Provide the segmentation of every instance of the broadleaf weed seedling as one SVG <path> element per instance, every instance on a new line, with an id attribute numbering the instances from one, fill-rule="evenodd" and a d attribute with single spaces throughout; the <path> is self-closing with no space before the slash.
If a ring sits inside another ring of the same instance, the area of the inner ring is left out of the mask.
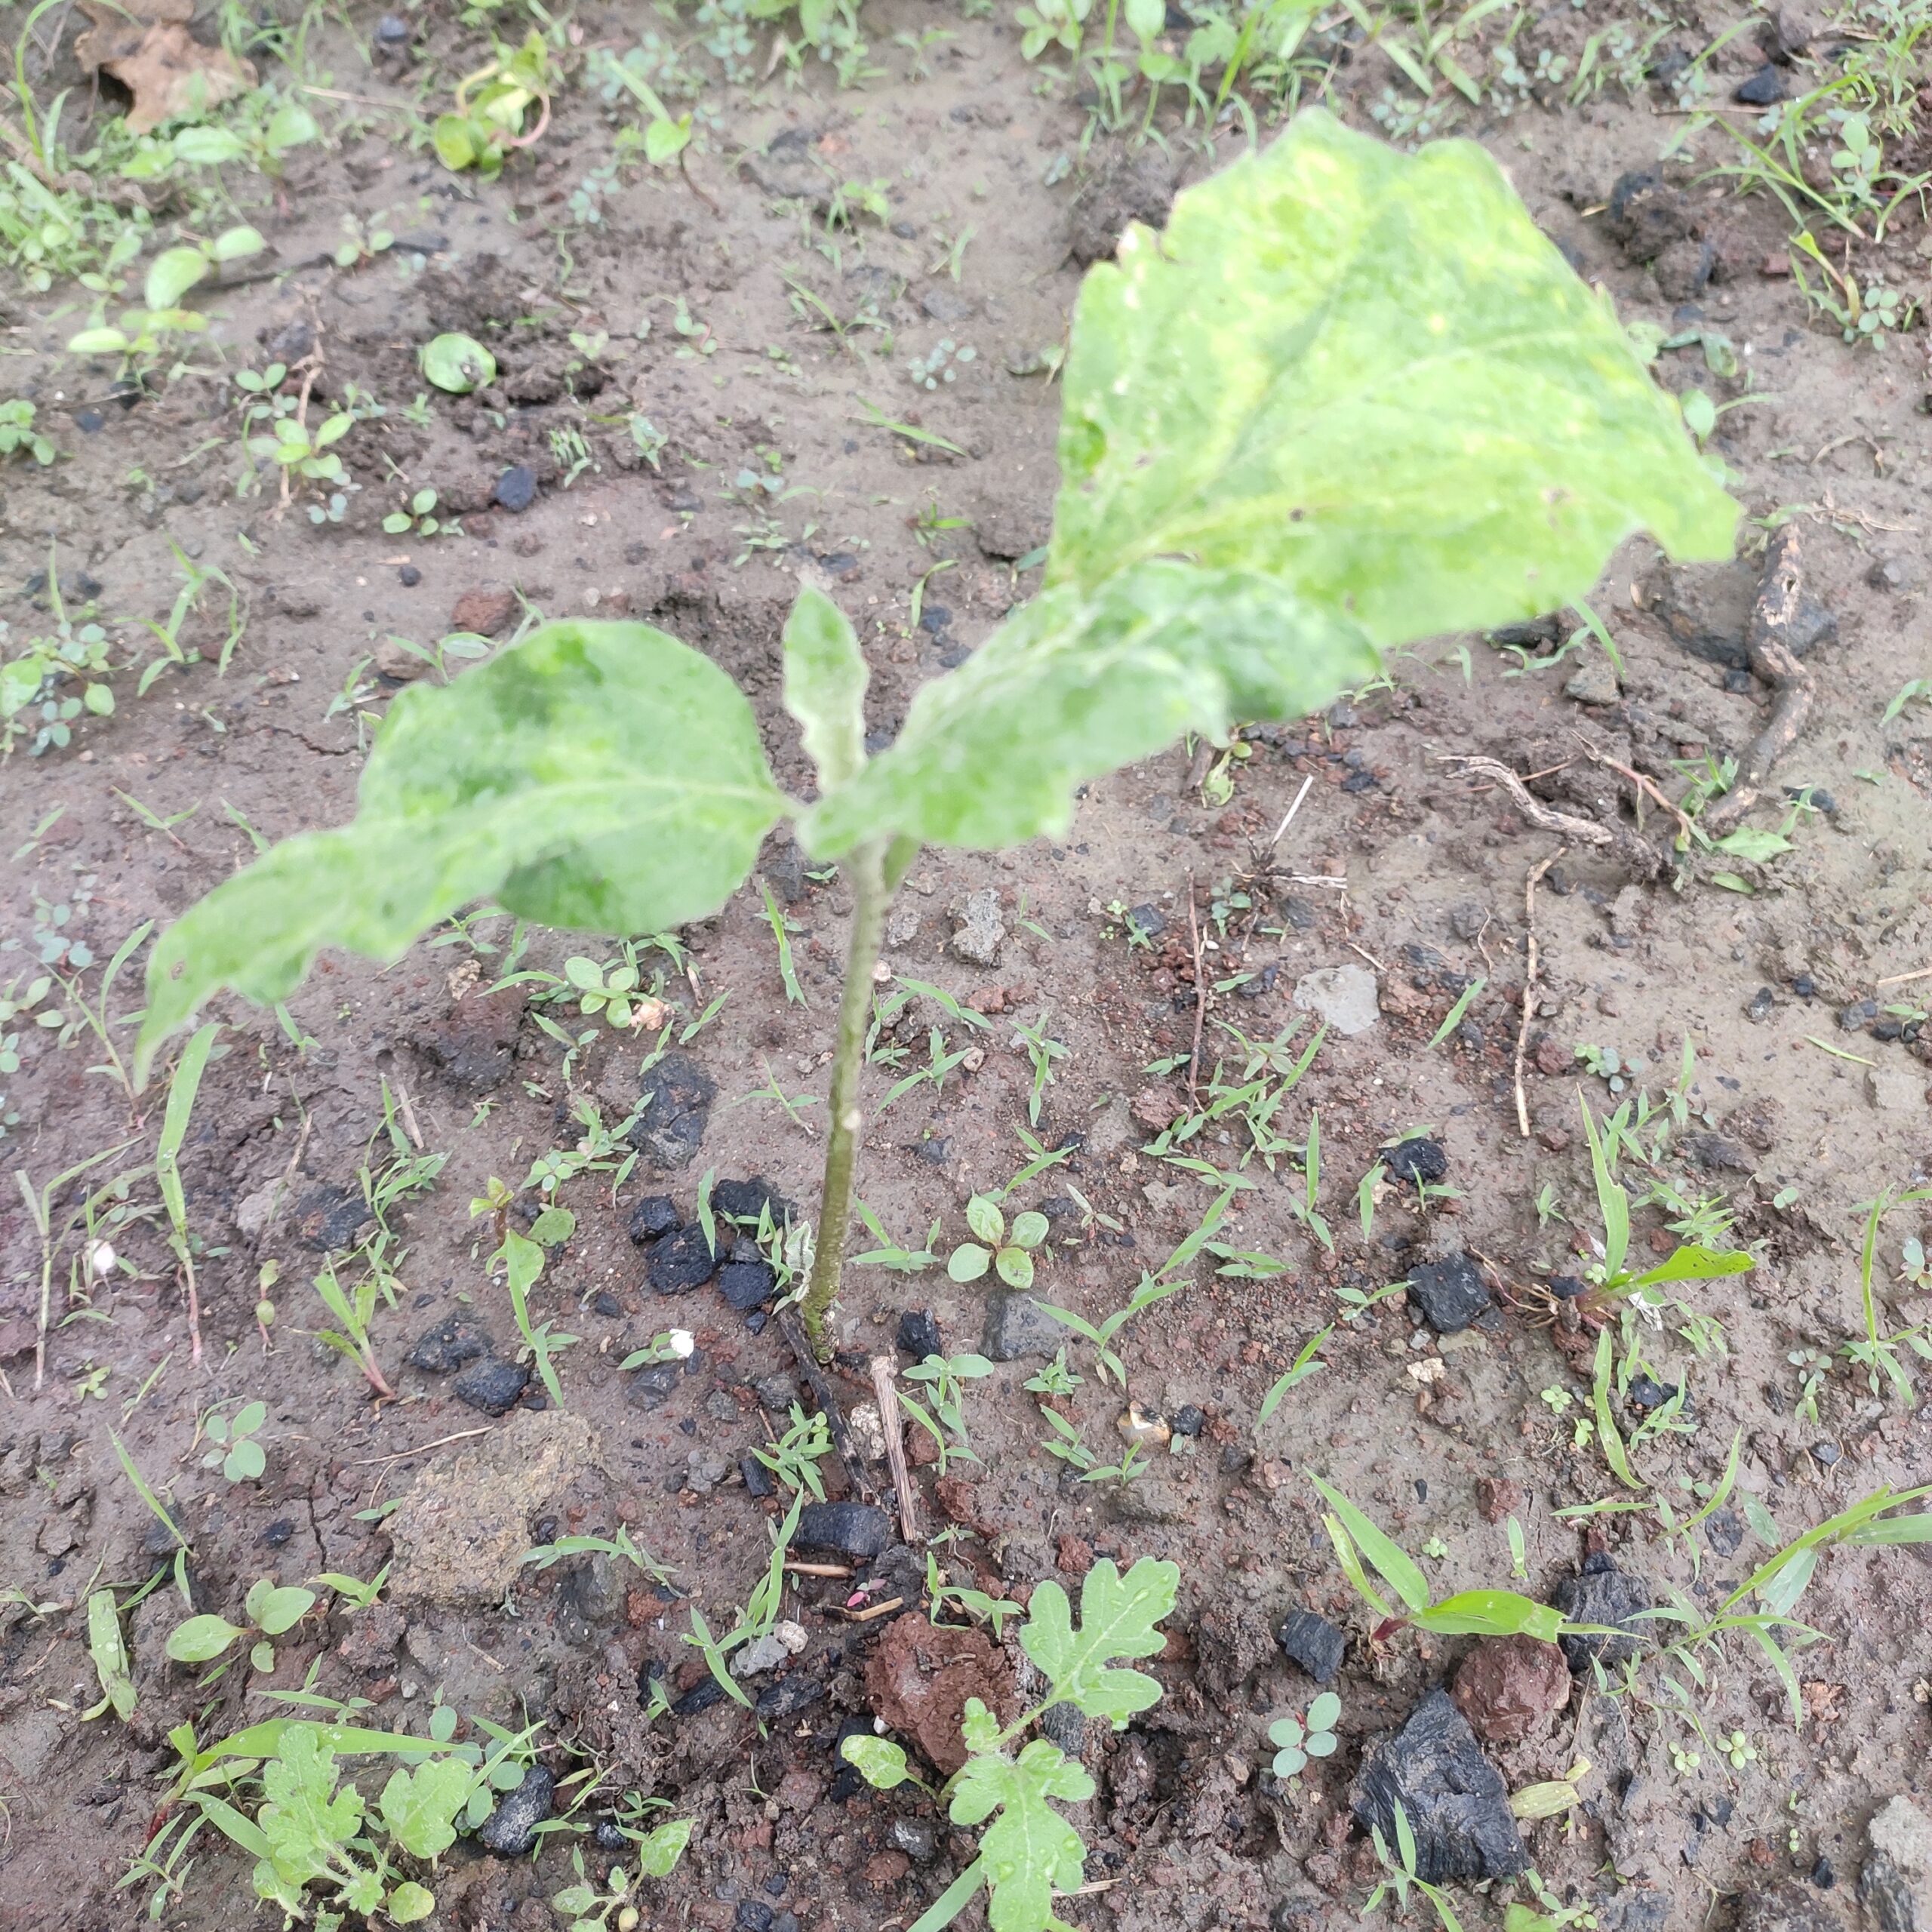
<path id="1" fill-rule="evenodd" d="M 325 943 L 393 960 L 425 931 L 482 898 L 547 924 L 592 932 L 663 932 L 715 913 L 751 874 L 766 833 L 786 818 L 814 860 L 842 864 L 854 906 L 832 1071 L 815 1257 L 802 1307 L 807 1334 L 822 1349 L 851 1229 L 863 1053 L 888 903 L 925 843 L 994 851 L 1068 828 L 1076 786 L 1192 734 L 1218 742 L 1241 719 L 1299 718 L 1376 673 L 1383 652 L 1426 637 L 1521 620 L 1584 595 L 1616 544 L 1644 525 L 1679 558 L 1730 556 L 1737 515 L 1622 330 L 1533 224 L 1493 162 L 1468 143 L 1398 154 L 1311 109 L 1281 138 L 1183 193 L 1159 242 L 1137 227 L 1083 285 L 1063 375 L 1062 488 L 1041 590 L 956 670 L 927 686 L 888 749 L 866 754 L 864 658 L 852 625 L 821 592 L 802 591 L 783 629 L 784 697 L 820 782 L 809 805 L 778 789 L 746 699 L 712 662 L 645 624 L 562 622 L 544 626 L 446 688 L 406 687 L 384 716 L 353 825 L 278 844 L 174 923 L 153 949 L 138 1067 L 223 985 L 268 1004 L 285 998 Z M 1346 386 L 1325 394 L 1305 324 L 1346 300 L 1377 319 L 1353 339 Z M 522 113 L 549 89 L 539 35 L 525 75 L 496 60 L 463 94 Z M 1538 386 L 1565 398 L 1565 411 L 1526 411 L 1524 342 L 1534 343 Z M 1263 354 L 1232 357 L 1200 315 L 1226 314 Z M 505 121 L 445 162 L 501 161 Z M 1334 502 L 1285 530 L 1265 504 Z M 1388 293 L 1426 282 L 1439 299 L 1414 313 Z"/>

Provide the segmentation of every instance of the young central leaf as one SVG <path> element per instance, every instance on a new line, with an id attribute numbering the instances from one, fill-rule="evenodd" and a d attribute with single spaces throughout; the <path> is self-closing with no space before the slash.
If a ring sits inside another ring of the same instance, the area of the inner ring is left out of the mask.
<path id="1" fill-rule="evenodd" d="M 392 960 L 425 928 L 477 899 L 491 896 L 519 916 L 561 928 L 608 934 L 666 931 L 715 912 L 748 874 L 764 833 L 786 808 L 771 779 L 749 705 L 721 669 L 668 635 L 641 623 L 556 622 L 442 690 L 411 685 L 395 697 L 361 780 L 357 819 L 348 827 L 285 841 L 194 906 L 156 943 L 148 971 L 149 1009 L 139 1045 L 143 1074 L 156 1043 L 223 984 L 266 1004 L 291 992 L 324 944 Z"/>
<path id="2" fill-rule="evenodd" d="M 1175 1564 L 1143 1558 L 1122 1577 L 1111 1560 L 1098 1562 L 1089 1571 L 1081 1590 L 1080 1629 L 1073 1630 L 1066 1592 L 1051 1580 L 1036 1586 L 1020 1641 L 1026 1655 L 1051 1681 L 1054 1700 L 1073 1703 L 1088 1716 L 1107 1718 L 1118 1725 L 1158 1701 L 1161 1687 L 1154 1678 L 1138 1671 L 1110 1667 L 1110 1658 L 1155 1656 L 1164 1647 L 1165 1638 L 1155 1626 L 1174 1609 L 1180 1574 Z"/>

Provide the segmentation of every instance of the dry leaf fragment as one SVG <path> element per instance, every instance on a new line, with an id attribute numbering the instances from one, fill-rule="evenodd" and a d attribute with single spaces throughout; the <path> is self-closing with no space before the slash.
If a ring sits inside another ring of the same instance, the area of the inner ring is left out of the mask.
<path id="1" fill-rule="evenodd" d="M 223 101 L 257 85 L 254 69 L 220 48 L 206 46 L 192 39 L 186 24 L 192 14 L 192 0 L 130 0 L 124 8 L 106 0 L 82 0 L 84 9 L 95 23 L 75 41 L 75 55 L 85 69 L 104 71 L 128 88 L 134 99 L 125 118 L 131 133 L 144 134 L 174 118 L 202 115 Z"/>

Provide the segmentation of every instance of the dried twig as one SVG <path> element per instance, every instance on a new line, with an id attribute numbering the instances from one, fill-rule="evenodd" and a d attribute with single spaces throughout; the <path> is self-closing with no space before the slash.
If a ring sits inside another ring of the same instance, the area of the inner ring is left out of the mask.
<path id="1" fill-rule="evenodd" d="M 1590 761 L 1624 777 L 1677 821 L 1681 835 L 1687 844 L 1694 836 L 1693 823 L 1688 815 L 1662 791 L 1654 780 L 1600 750 L 1580 733 L 1574 733 Z"/>
<path id="2" fill-rule="evenodd" d="M 871 1374 L 885 1442 L 888 1460 L 898 1503 L 902 1535 L 907 1545 L 917 1548 L 923 1540 L 919 1525 L 917 1496 L 911 1481 L 904 1451 L 901 1414 L 896 1386 L 896 1364 L 889 1355 L 878 1355 L 871 1359 Z"/>
<path id="3" fill-rule="evenodd" d="M 1731 789 L 1702 814 L 1703 828 L 1713 838 L 1733 829 L 1757 801 L 1777 759 L 1795 742 L 1808 715 L 1815 693 L 1815 681 L 1785 641 L 1798 617 L 1805 594 L 1798 524 L 1793 521 L 1774 533 L 1767 547 L 1764 569 L 1746 635 L 1751 670 L 1775 692 L 1771 714 L 1764 728 L 1742 758 Z"/>
<path id="4" fill-rule="evenodd" d="M 836 1395 L 805 1332 L 796 1307 L 780 1309 L 776 1317 L 777 1325 L 791 1347 L 827 1424 L 828 1432 L 854 1493 L 867 1502 L 876 1501 L 876 1491 L 854 1446 Z"/>
<path id="5" fill-rule="evenodd" d="M 1516 808 L 1535 828 L 1611 853 L 1641 878 L 1654 880 L 1665 870 L 1668 860 L 1639 835 L 1621 824 L 1608 825 L 1555 811 L 1533 797 L 1515 771 L 1495 759 L 1478 755 L 1449 755 L 1438 761 L 1455 765 L 1464 775 L 1482 777 L 1506 791 Z"/>
<path id="6" fill-rule="evenodd" d="M 1514 1091 L 1521 1137 L 1527 1140 L 1531 1134 L 1524 1079 L 1524 1067 L 1538 972 L 1538 952 L 1534 919 L 1534 896 L 1537 887 L 1553 865 L 1564 855 L 1564 848 L 1560 848 L 1533 867 L 1527 878 L 1524 896 L 1527 929 L 1525 975 L 1518 1032 L 1514 1058 Z"/>

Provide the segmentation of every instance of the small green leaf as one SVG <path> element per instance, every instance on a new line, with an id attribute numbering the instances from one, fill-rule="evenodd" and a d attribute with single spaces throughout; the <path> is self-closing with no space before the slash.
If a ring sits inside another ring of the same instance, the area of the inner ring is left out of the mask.
<path id="1" fill-rule="evenodd" d="M 1417 1627 L 1445 1635 L 1528 1635 L 1553 1643 L 1561 1629 L 1561 1614 L 1553 1607 L 1538 1603 L 1515 1592 L 1485 1589 L 1456 1593 L 1414 1616 Z"/>
<path id="2" fill-rule="evenodd" d="M 432 125 L 431 143 L 444 166 L 453 171 L 460 171 L 475 164 L 480 158 L 480 146 L 467 118 L 459 115 L 447 114 L 439 115 Z"/>
<path id="3" fill-rule="evenodd" d="M 267 1415 L 266 1404 L 260 1401 L 252 1401 L 245 1404 L 232 1419 L 229 1426 L 232 1435 L 238 1438 L 251 1434 L 264 1426 Z"/>
<path id="4" fill-rule="evenodd" d="M 263 251 L 267 245 L 260 231 L 244 224 L 228 229 L 216 237 L 211 248 L 214 261 L 224 263 L 246 258 Z M 149 302 L 150 307 L 173 306 L 173 303 Z"/>
<path id="5" fill-rule="evenodd" d="M 406 1881 L 394 1888 L 389 1894 L 384 1908 L 389 1917 L 397 1924 L 415 1923 L 427 1918 L 435 1909 L 435 1896 L 425 1887 L 414 1881 Z"/>
<path id="6" fill-rule="evenodd" d="M 821 792 L 831 792 L 855 776 L 865 761 L 864 699 L 869 675 L 854 631 L 840 608 L 817 589 L 806 586 L 798 593 L 783 631 L 785 709 L 801 724 L 804 746 L 817 771 Z"/>
<path id="7" fill-rule="evenodd" d="M 1009 1247 L 999 1249 L 995 1257 L 995 1267 L 999 1278 L 1010 1287 L 1023 1292 L 1031 1288 L 1034 1278 L 1032 1257 L 1023 1249 Z"/>
<path id="8" fill-rule="evenodd" d="M 1112 1560 L 1099 1561 L 1089 1571 L 1082 1586 L 1080 1630 L 1073 1630 L 1066 1591 L 1051 1579 L 1037 1585 L 1030 1603 L 1029 1621 L 1020 1635 L 1023 1649 L 1051 1684 L 1051 1700 L 1074 1703 L 1088 1716 L 1107 1718 L 1118 1725 L 1158 1701 L 1161 1688 L 1155 1679 L 1137 1671 L 1110 1667 L 1109 1659 L 1155 1656 L 1164 1647 L 1165 1638 L 1156 1626 L 1173 1610 L 1180 1573 L 1175 1563 L 1143 1558 L 1122 1578 Z"/>
<path id="9" fill-rule="evenodd" d="M 103 1694 L 101 1703 L 87 1715 L 91 1717 L 111 1708 L 124 1722 L 131 1718 L 137 1706 L 137 1698 L 113 1591 L 104 1589 L 91 1592 L 88 1598 L 88 1647 Z"/>
<path id="10" fill-rule="evenodd" d="M 970 1230 L 980 1241 L 995 1249 L 1003 1243 L 1005 1225 L 1002 1211 L 989 1197 L 977 1194 L 970 1198 L 966 1208 L 966 1217 Z"/>
<path id="11" fill-rule="evenodd" d="M 469 336 L 451 331 L 433 338 L 419 351 L 419 362 L 424 377 L 438 388 L 454 394 L 466 394 L 494 380 L 498 367 L 491 351 Z"/>
<path id="12" fill-rule="evenodd" d="M 445 1758 L 420 1765 L 413 1773 L 400 1767 L 392 1771 L 380 1796 L 380 1808 L 385 1826 L 394 1839 L 417 1857 L 433 1860 L 454 1842 L 457 1834 L 454 1821 L 466 1804 L 475 1780 L 471 1767 L 454 1758 Z"/>
<path id="13" fill-rule="evenodd" d="M 183 246 L 164 250 L 150 264 L 144 281 L 143 293 L 146 305 L 149 310 L 171 310 L 178 306 L 181 297 L 206 275 L 211 265 L 209 256 L 200 248 Z"/>
<path id="14" fill-rule="evenodd" d="M 245 1604 L 252 1620 L 267 1636 L 282 1635 L 310 1610 L 316 1600 L 315 1592 L 296 1586 L 276 1586 L 270 1579 L 260 1579 L 248 1592 Z"/>
<path id="15" fill-rule="evenodd" d="M 411 527 L 411 518 L 406 512 L 393 512 L 384 515 L 381 526 L 385 533 L 394 535 L 408 531 Z"/>
<path id="16" fill-rule="evenodd" d="M 847 1738 L 841 1747 L 841 1755 L 858 1770 L 868 1784 L 879 1790 L 891 1790 L 913 1779 L 904 1750 L 899 1745 L 882 1738 L 860 1735 Z"/>
<path id="17" fill-rule="evenodd" d="M 648 161 L 655 165 L 663 165 L 675 158 L 688 144 L 691 137 L 692 117 L 688 112 L 675 121 L 665 115 L 654 119 L 647 125 L 645 131 L 645 151 Z"/>
<path id="18" fill-rule="evenodd" d="M 392 960 L 423 930 L 472 901 L 488 897 L 520 917 L 568 929 L 626 933 L 664 932 L 714 912 L 748 874 L 764 834 L 786 804 L 771 780 L 750 706 L 719 668 L 664 633 L 640 623 L 552 622 L 444 688 L 407 686 L 393 701 L 361 780 L 358 817 L 349 827 L 288 839 L 217 888 L 164 933 L 149 955 L 147 1014 L 136 1058 L 143 1078 L 157 1043 L 223 984 L 265 1005 L 286 997 L 324 944 Z"/>
<path id="19" fill-rule="evenodd" d="M 986 1248 L 968 1242 L 955 1249 L 948 1260 L 947 1275 L 956 1283 L 966 1284 L 983 1276 L 992 1257 Z"/>
<path id="20" fill-rule="evenodd" d="M 275 1666 L 275 1653 L 272 1642 L 265 1638 L 257 1641 L 250 1649 L 250 1666 L 257 1674 L 266 1675 L 272 1672 Z"/>
<path id="21" fill-rule="evenodd" d="M 210 1614 L 192 1617 L 174 1627 L 164 1644 L 165 1655 L 175 1662 L 190 1664 L 207 1662 L 220 1655 L 243 1633 L 242 1629 L 217 1615 Z"/>
<path id="22" fill-rule="evenodd" d="M 550 1902 L 554 1909 L 561 1914 L 571 1915 L 589 1912 L 597 1903 L 598 1894 L 587 1884 L 579 1884 L 568 1887 L 552 1897 Z"/>
<path id="23" fill-rule="evenodd" d="M 1356 1546 L 1413 1614 L 1427 1608 L 1431 1598 L 1426 1580 L 1414 1562 L 1355 1505 L 1319 1478 L 1311 1475 L 1311 1481 L 1334 1510 L 1340 1524 Z"/>
<path id="24" fill-rule="evenodd" d="M 1312 1732 L 1332 1730 L 1340 1715 L 1342 1707 L 1340 1697 L 1331 1691 L 1318 1694 L 1309 1706 L 1306 1717 L 1306 1725 Z"/>
<path id="25" fill-rule="evenodd" d="M 1035 1211 L 1026 1211 L 1016 1217 L 1010 1235 L 1011 1244 L 1023 1249 L 1035 1249 L 1045 1239 L 1051 1227 L 1046 1216 Z"/>
<path id="26" fill-rule="evenodd" d="M 688 1844 L 693 1827 L 693 1820 L 677 1817 L 657 1826 L 638 1842 L 638 1857 L 641 1876 L 659 1879 L 668 1876 L 678 1863 Z"/>

